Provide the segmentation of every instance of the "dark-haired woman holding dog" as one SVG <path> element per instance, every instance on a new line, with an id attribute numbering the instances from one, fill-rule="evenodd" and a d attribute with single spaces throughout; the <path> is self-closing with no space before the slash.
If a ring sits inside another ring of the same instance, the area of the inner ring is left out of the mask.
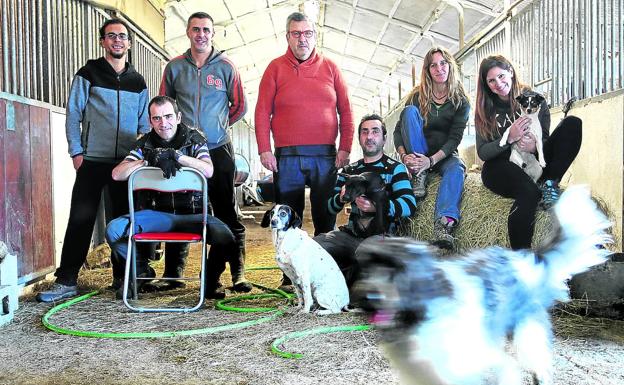
<path id="1" fill-rule="evenodd" d="M 461 141 L 468 119 L 470 107 L 469 102 L 459 77 L 456 61 L 448 51 L 441 47 L 432 47 L 425 56 L 421 73 L 421 82 L 410 94 L 394 132 L 394 143 L 401 160 L 407 167 L 411 175 L 412 188 L 417 199 L 425 197 L 427 176 L 431 171 L 441 175 L 441 180 L 436 199 L 434 215 L 433 243 L 443 248 L 455 249 L 455 239 L 452 234 L 460 219 L 460 204 L 464 186 L 465 166 L 458 155 L 457 148 Z"/>
<path id="2" fill-rule="evenodd" d="M 536 138 L 529 130 L 532 118 L 521 116 L 520 106 L 516 98 L 530 89 L 519 81 L 517 74 L 509 60 L 501 55 L 486 57 L 480 64 L 477 85 L 477 98 L 475 116 L 477 154 L 484 162 L 481 175 L 484 185 L 495 193 L 504 197 L 514 199 L 508 219 L 508 230 L 511 249 L 530 249 L 533 236 L 535 215 L 539 204 L 546 209 L 553 205 L 559 197 L 559 182 L 579 152 L 582 138 L 582 122 L 579 118 L 571 116 L 565 117 L 550 135 L 550 113 L 546 101 L 542 101 L 538 115 L 542 130 L 543 152 L 546 164 L 539 179 L 535 182 L 523 168 L 510 161 L 511 148 L 515 143 L 517 150 L 536 154 Z M 500 143 L 502 136 L 509 127 L 509 133 L 506 143 Z"/>

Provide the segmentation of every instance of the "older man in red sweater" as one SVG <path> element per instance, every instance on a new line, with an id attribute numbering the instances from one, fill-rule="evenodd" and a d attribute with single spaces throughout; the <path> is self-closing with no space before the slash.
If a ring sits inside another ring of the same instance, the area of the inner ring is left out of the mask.
<path id="1" fill-rule="evenodd" d="M 305 202 L 305 186 L 309 185 L 312 216 L 316 235 L 330 231 L 335 227 L 335 216 L 328 214 L 327 203 L 335 184 L 337 169 L 348 164 L 354 130 L 353 120 L 346 83 L 337 65 L 316 51 L 316 35 L 313 24 L 306 15 L 296 12 L 287 17 L 286 36 L 289 47 L 286 54 L 273 60 L 264 72 L 259 88 L 259 95 L 255 112 L 255 131 L 262 165 L 273 172 L 276 197 L 276 202 L 290 205 L 302 219 Z M 272 131 L 276 155 L 271 152 L 270 135 Z M 336 139 L 340 130 L 340 142 L 336 153 Z"/>

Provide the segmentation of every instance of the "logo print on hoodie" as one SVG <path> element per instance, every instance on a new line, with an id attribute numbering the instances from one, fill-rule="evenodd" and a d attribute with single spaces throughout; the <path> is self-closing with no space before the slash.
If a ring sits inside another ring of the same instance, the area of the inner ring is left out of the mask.
<path id="1" fill-rule="evenodd" d="M 207 76 L 207 85 L 209 86 L 213 86 L 213 85 L 218 89 L 223 89 L 223 80 L 218 78 L 215 78 L 214 75 L 210 74 L 208 75 Z"/>

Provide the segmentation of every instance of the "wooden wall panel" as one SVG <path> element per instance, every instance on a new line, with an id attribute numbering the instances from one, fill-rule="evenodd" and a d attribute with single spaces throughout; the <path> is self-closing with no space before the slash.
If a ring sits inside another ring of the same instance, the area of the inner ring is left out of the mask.
<path id="1" fill-rule="evenodd" d="M 9 207 L 5 198 L 5 192 L 6 188 L 5 175 L 6 156 L 4 139 L 6 127 L 6 102 L 0 99 L 0 241 L 7 242 L 6 225 L 6 218 L 8 214 Z"/>
<path id="2" fill-rule="evenodd" d="M 18 256 L 18 273 L 19 277 L 33 272 L 34 263 L 33 246 L 33 232 L 31 216 L 32 178 L 30 161 L 31 157 L 29 121 L 29 106 L 21 103 L 7 101 L 7 103 L 13 103 L 15 115 L 15 131 L 5 130 L 5 152 L 5 168 L 6 182 L 5 203 L 7 207 L 6 228 L 6 236 L 9 246 Z"/>
<path id="3" fill-rule="evenodd" d="M 33 272 L 48 271 L 55 266 L 54 251 L 52 201 L 52 179 L 51 156 L 50 123 L 50 112 L 45 108 L 30 106 L 30 141 L 31 155 L 30 159 L 32 174 L 32 203 L 31 218 L 33 242 Z"/>

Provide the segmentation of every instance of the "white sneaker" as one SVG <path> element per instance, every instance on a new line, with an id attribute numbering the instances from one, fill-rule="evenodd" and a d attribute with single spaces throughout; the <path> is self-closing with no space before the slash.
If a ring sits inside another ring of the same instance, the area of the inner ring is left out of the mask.
<path id="1" fill-rule="evenodd" d="M 77 288 L 76 284 L 72 286 L 55 283 L 49 290 L 38 293 L 36 297 L 37 301 L 46 303 L 50 302 L 54 302 L 75 296 L 78 294 Z"/>

